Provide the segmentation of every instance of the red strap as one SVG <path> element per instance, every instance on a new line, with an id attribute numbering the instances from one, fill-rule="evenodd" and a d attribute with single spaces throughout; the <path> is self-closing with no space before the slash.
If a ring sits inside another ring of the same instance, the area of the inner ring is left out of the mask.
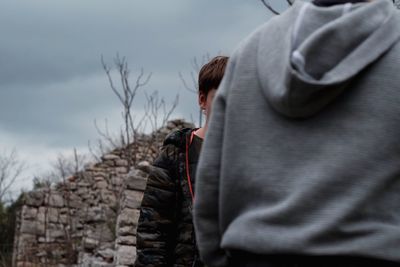
<path id="1" fill-rule="evenodd" d="M 192 199 L 192 203 L 194 200 L 194 193 L 193 191 L 191 179 L 189 169 L 189 148 L 193 140 L 195 131 L 192 131 L 191 135 L 189 140 L 186 140 L 186 172 L 188 183 L 188 184 Z"/>

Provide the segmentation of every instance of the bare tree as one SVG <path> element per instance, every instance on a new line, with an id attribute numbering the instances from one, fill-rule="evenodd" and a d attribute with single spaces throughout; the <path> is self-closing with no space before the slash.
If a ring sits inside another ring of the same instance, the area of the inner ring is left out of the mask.
<path id="1" fill-rule="evenodd" d="M 130 86 L 129 77 L 130 71 L 125 57 L 120 57 L 118 53 L 114 61 L 116 67 L 119 74 L 121 88 L 117 88 L 112 78 L 111 73 L 111 69 L 104 61 L 103 57 L 101 57 L 101 61 L 103 68 L 107 75 L 111 89 L 118 98 L 123 107 L 124 129 L 124 133 L 122 141 L 124 146 L 130 144 L 131 140 L 131 131 L 135 135 L 138 127 L 141 125 L 134 125 L 134 118 L 131 113 L 132 108 L 134 103 L 133 102 L 140 88 L 148 84 L 152 74 L 150 73 L 145 76 L 143 68 L 141 69 L 139 74 L 133 87 Z"/>
<path id="2" fill-rule="evenodd" d="M 127 61 L 125 57 L 121 58 L 118 54 L 114 60 L 114 64 L 117 70 L 120 82 L 119 86 L 116 85 L 111 74 L 112 68 L 105 63 L 103 56 L 101 58 L 101 63 L 103 68 L 107 75 L 110 87 L 113 92 L 117 97 L 123 108 L 122 116 L 124 121 L 123 130 L 120 135 L 121 146 L 126 149 L 126 153 L 125 157 L 129 158 L 130 153 L 129 148 L 129 144 L 137 139 L 138 132 L 139 132 L 143 122 L 143 119 L 138 122 L 135 121 L 135 116 L 133 116 L 131 112 L 134 105 L 134 100 L 139 90 L 146 85 L 147 85 L 152 75 L 150 72 L 146 76 L 142 67 L 136 79 L 133 86 L 131 86 L 129 78 L 130 72 Z M 113 145 L 118 146 L 112 138 L 108 131 L 108 127 L 106 128 L 106 132 L 100 131 L 96 124 L 97 130 L 103 138 Z"/>
<path id="3" fill-rule="evenodd" d="M 11 194 L 11 188 L 15 183 L 22 173 L 25 167 L 25 163 L 18 159 L 17 151 L 14 149 L 8 153 L 6 152 L 2 155 L 0 155 L 0 202 L 4 203 L 6 196 Z"/>
<path id="4" fill-rule="evenodd" d="M 143 107 L 134 101 L 143 87 L 149 83 L 152 73 L 146 74 L 142 68 L 133 83 L 131 83 L 130 76 L 130 72 L 126 58 L 118 55 L 114 60 L 114 64 L 117 71 L 117 77 L 118 83 L 116 83 L 112 74 L 112 68 L 107 65 L 102 56 L 101 60 L 102 66 L 107 75 L 110 87 L 112 91 L 117 97 L 122 106 L 123 110 L 122 114 L 123 118 L 123 129 L 117 137 L 113 137 L 110 133 L 106 122 L 105 130 L 101 130 L 95 123 L 96 128 L 102 139 L 99 143 L 100 150 L 104 150 L 105 146 L 103 140 L 105 140 L 109 147 L 114 148 L 122 147 L 129 164 L 128 169 L 138 161 L 137 156 L 135 152 L 137 148 L 139 139 L 149 128 L 154 132 L 160 127 L 164 126 L 177 106 L 179 98 L 177 95 L 171 105 L 168 105 L 164 98 L 160 96 L 158 90 L 151 93 L 143 92 L 146 100 Z M 131 112 L 135 109 L 143 108 L 144 114 L 136 114 Z M 146 146 L 152 146 L 151 142 Z"/>

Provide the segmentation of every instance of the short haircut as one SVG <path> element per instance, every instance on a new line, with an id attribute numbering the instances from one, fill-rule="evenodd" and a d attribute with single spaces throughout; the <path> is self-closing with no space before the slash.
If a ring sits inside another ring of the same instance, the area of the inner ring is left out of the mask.
<path id="1" fill-rule="evenodd" d="M 228 60 L 228 57 L 224 56 L 218 56 L 213 58 L 206 64 L 202 67 L 199 73 L 199 80 L 198 78 L 199 86 L 199 93 L 202 93 L 207 96 L 209 91 L 213 89 L 217 89 L 219 86 L 224 75 L 224 74 Z"/>

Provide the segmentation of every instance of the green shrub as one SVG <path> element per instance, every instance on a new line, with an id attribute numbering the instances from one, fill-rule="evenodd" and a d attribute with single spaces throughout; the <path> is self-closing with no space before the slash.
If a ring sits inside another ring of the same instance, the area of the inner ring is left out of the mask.
<path id="1" fill-rule="evenodd" d="M 17 214 L 22 202 L 21 197 L 14 202 L 7 206 L 3 203 L 0 202 L 0 267 L 10 267 L 12 264 L 12 258 L 13 246 L 15 230 Z"/>

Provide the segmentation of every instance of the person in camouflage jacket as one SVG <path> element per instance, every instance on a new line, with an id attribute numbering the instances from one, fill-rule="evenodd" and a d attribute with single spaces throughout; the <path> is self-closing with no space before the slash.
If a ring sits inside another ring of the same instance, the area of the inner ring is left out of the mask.
<path id="1" fill-rule="evenodd" d="M 222 79 L 228 59 L 227 57 L 217 56 L 201 68 L 199 75 L 199 104 L 206 115 L 206 121 L 204 127 L 197 129 L 185 129 L 174 132 L 167 136 L 160 153 L 154 162 L 150 172 L 141 207 L 137 233 L 137 254 L 136 267 L 170 266 L 177 267 L 198 267 L 203 266 L 199 258 L 192 218 L 192 207 L 194 196 L 195 176 L 201 145 L 207 129 L 209 116 L 211 112 L 211 106 L 214 95 Z"/>

